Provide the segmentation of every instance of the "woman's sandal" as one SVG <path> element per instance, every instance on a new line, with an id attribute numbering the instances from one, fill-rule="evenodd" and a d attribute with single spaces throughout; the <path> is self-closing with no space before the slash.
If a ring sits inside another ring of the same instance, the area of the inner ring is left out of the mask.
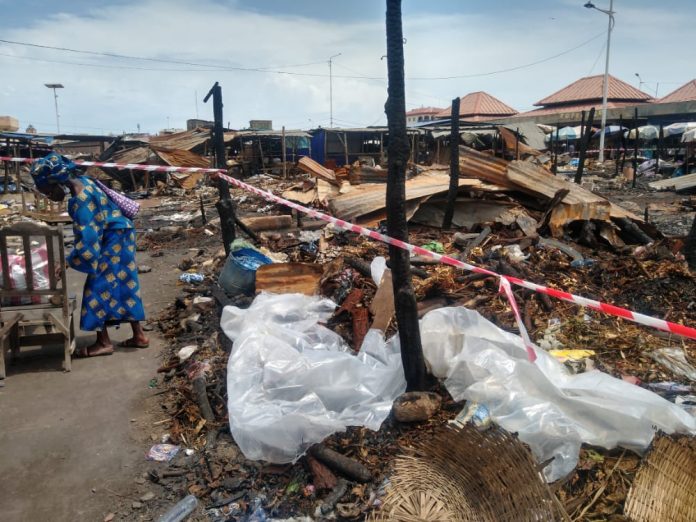
<path id="1" fill-rule="evenodd" d="M 101 356 L 105 356 L 112 355 L 114 352 L 113 347 L 111 351 L 107 351 L 99 353 L 91 353 L 90 350 L 91 347 L 88 346 L 77 350 L 74 353 L 74 357 L 79 358 L 85 358 Z"/>
<path id="2" fill-rule="evenodd" d="M 131 338 L 119 343 L 119 347 L 126 348 L 148 348 L 149 346 L 149 340 L 145 343 L 139 343 L 133 338 Z"/>

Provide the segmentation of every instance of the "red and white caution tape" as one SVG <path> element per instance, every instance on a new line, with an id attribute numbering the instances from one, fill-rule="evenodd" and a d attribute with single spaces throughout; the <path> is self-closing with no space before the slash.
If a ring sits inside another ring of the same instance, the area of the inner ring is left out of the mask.
<path id="1" fill-rule="evenodd" d="M 101 162 L 75 161 L 78 165 L 165 172 L 207 172 L 223 179 L 232 185 L 257 195 L 267 200 L 296 210 L 317 219 L 325 221 L 344 231 L 350 231 L 437 261 L 443 264 L 469 271 L 499 278 L 501 291 L 507 295 L 531 361 L 536 359 L 533 345 L 525 328 L 510 284 L 512 284 L 559 299 L 660 330 L 696 340 L 696 328 L 686 326 L 634 312 L 624 308 L 590 299 L 514 277 L 500 274 L 459 260 L 449 256 L 436 253 L 358 225 L 353 224 L 285 199 L 226 175 L 225 169 L 172 167 L 149 165 L 105 163 Z M 6 157 L 0 156 L 0 161 L 8 161 L 31 163 L 33 159 Z"/>

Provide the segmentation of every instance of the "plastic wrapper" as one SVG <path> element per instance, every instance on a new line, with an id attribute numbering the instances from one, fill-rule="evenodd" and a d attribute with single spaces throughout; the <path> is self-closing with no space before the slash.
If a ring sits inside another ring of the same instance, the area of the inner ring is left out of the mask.
<path id="1" fill-rule="evenodd" d="M 685 351 L 680 348 L 664 348 L 653 350 L 650 355 L 654 360 L 670 370 L 676 375 L 682 376 L 687 378 L 691 381 L 696 381 L 696 369 L 687 361 Z"/>
<path id="2" fill-rule="evenodd" d="M 32 260 L 33 288 L 37 290 L 47 290 L 50 286 L 48 268 L 48 257 L 46 244 L 44 243 L 39 246 L 33 247 L 31 253 Z M 8 254 L 8 258 L 10 281 L 10 289 L 27 290 L 25 258 L 24 255 Z M 32 297 L 15 297 L 4 299 L 1 304 L 7 306 L 35 304 L 40 304 L 48 302 L 48 297 L 44 296 L 36 296 Z M 2 280 L 2 266 L 0 266 L 0 283 Z"/>
<path id="3" fill-rule="evenodd" d="M 696 419 L 674 404 L 647 390 L 597 371 L 572 375 L 552 356 L 537 348 L 537 362 L 529 363 L 522 339 L 502 330 L 476 312 L 463 308 L 444 308 L 427 313 L 421 322 L 424 355 L 434 375 L 445 380 L 445 386 L 455 400 L 470 400 L 488 406 L 494 422 L 511 432 L 517 432 L 521 440 L 528 444 L 539 463 L 554 458 L 544 469 L 545 478 L 550 482 L 561 478 L 575 469 L 582 442 L 611 449 L 618 446 L 640 451 L 648 447 L 656 430 L 668 432 L 696 433 Z"/>
<path id="4" fill-rule="evenodd" d="M 319 442 L 332 433 L 343 430 L 348 426 L 364 426 L 377 431 L 390 412 L 393 401 L 406 389 L 398 342 L 384 343 L 378 330 L 368 332 L 360 352 L 354 356 L 340 336 L 318 323 L 328 319 L 337 306 L 330 300 L 296 294 L 262 294 L 256 297 L 250 308 L 246 310 L 229 306 L 222 311 L 221 328 L 234 343 L 228 363 L 228 409 L 231 433 L 244 455 L 250 459 L 281 463 L 293 462 L 313 444 Z"/>

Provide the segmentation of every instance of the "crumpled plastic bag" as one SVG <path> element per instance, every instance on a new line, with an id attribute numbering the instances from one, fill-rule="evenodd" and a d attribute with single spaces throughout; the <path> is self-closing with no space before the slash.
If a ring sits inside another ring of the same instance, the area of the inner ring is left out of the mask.
<path id="1" fill-rule="evenodd" d="M 521 440 L 529 445 L 538 462 L 544 462 L 553 457 L 553 461 L 544 469 L 546 480 L 552 482 L 571 472 L 576 466 L 580 447 L 583 442 L 608 448 L 620 446 L 638 451 L 648 448 L 656 429 L 668 432 L 696 433 L 696 418 L 652 392 L 597 371 L 572 375 L 552 356 L 540 349 L 536 349 L 537 361 L 530 363 L 521 338 L 502 330 L 476 312 L 460 307 L 434 310 L 425 315 L 421 322 L 424 355 L 433 375 L 445 379 L 445 386 L 455 400 L 468 400 L 484 404 L 488 407 L 495 422 L 510 432 L 517 432 Z"/>
<path id="2" fill-rule="evenodd" d="M 274 295 L 261 293 L 247 310 L 231 306 L 224 308 L 221 319 L 221 328 L 234 344 L 228 363 L 228 409 L 231 433 L 244 455 L 250 459 L 281 463 L 293 462 L 313 444 L 348 426 L 365 426 L 376 431 L 389 414 L 395 398 L 406 390 L 398 341 L 383 342 L 381 332 L 374 330 L 368 332 L 360 352 L 354 356 L 339 335 L 319 324 L 331 316 L 336 306 L 332 301 L 314 296 L 295 294 Z"/>

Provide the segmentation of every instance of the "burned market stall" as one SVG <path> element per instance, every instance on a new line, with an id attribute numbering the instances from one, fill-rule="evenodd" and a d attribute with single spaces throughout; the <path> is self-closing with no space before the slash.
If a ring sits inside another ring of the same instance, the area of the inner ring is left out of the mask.
<path id="1" fill-rule="evenodd" d="M 276 175 L 286 175 L 293 167 L 300 157 L 312 155 L 311 134 L 300 130 L 241 130 L 226 132 L 224 136 L 227 155 L 228 166 L 237 171 L 244 177 L 262 173 L 270 173 Z"/>

